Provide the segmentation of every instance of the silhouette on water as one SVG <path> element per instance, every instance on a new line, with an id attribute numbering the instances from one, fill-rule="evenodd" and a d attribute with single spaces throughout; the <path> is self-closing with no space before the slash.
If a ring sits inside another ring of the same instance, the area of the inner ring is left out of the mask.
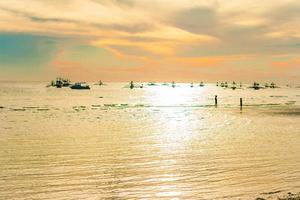
<path id="1" fill-rule="evenodd" d="M 132 80 L 130 83 L 130 89 L 133 89 L 134 88 L 134 84 Z"/>
<path id="2" fill-rule="evenodd" d="M 77 82 L 79 83 L 76 83 L 69 88 L 73 89 L 84 90 L 89 90 L 90 88 L 90 86 L 83 82 L 84 83 Z"/>

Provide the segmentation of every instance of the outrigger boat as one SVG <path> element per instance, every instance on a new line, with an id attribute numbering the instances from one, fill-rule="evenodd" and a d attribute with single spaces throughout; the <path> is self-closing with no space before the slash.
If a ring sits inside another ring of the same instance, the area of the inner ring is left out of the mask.
<path id="1" fill-rule="evenodd" d="M 146 85 L 149 86 L 155 86 L 158 85 L 154 82 L 150 82 Z"/>
<path id="2" fill-rule="evenodd" d="M 124 86 L 124 88 L 128 88 L 132 89 L 137 88 L 142 88 L 145 86 L 142 84 L 136 84 L 132 81 L 130 81 L 130 83 Z"/>
<path id="3" fill-rule="evenodd" d="M 69 88 L 74 89 L 81 89 L 79 90 L 84 89 L 88 89 L 89 91 L 90 87 L 90 86 L 83 82 L 81 82 L 83 83 L 80 82 L 76 83 Z"/>
<path id="4" fill-rule="evenodd" d="M 233 90 L 235 90 L 237 88 L 236 85 L 235 81 L 233 81 L 231 88 Z"/>
<path id="5" fill-rule="evenodd" d="M 254 82 L 252 86 L 251 86 L 247 88 L 252 88 L 256 90 L 263 89 L 265 88 L 259 85 L 259 83 L 255 82 Z"/>
<path id="6" fill-rule="evenodd" d="M 56 78 L 56 81 L 54 81 L 52 80 L 49 86 L 48 84 L 47 87 L 58 87 L 56 88 L 68 87 L 72 84 L 71 83 L 69 79 L 66 79 L 60 77 Z"/>
<path id="7" fill-rule="evenodd" d="M 227 88 L 228 87 L 228 83 L 226 82 L 225 81 L 224 87 Z"/>
<path id="8" fill-rule="evenodd" d="M 277 85 L 273 82 L 270 84 L 270 88 L 280 88 L 277 86 L 275 86 Z"/>
<path id="9" fill-rule="evenodd" d="M 93 85 L 97 85 L 101 86 L 105 85 L 107 84 L 104 84 L 101 80 L 97 83 Z"/>

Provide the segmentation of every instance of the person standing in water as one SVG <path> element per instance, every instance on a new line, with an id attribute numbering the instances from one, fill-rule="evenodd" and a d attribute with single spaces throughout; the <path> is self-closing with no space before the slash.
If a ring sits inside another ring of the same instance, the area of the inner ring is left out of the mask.
<path id="1" fill-rule="evenodd" d="M 172 85 L 172 87 L 175 88 L 175 82 L 173 80 Z"/>
<path id="2" fill-rule="evenodd" d="M 132 80 L 130 83 L 130 89 L 133 89 L 134 88 L 134 84 Z"/>

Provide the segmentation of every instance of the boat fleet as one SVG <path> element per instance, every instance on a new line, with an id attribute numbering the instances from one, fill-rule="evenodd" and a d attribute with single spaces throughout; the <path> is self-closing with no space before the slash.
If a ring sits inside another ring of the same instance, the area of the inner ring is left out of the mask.
<path id="1" fill-rule="evenodd" d="M 58 77 L 54 82 L 54 80 L 46 87 L 54 87 L 59 88 L 68 87 L 72 89 L 79 90 L 88 90 L 92 88 L 85 82 L 81 82 L 71 83 L 70 79 L 62 78 L 63 77 Z M 124 88 L 128 88 L 132 89 L 136 88 L 140 88 L 156 86 L 168 86 L 173 88 L 181 86 L 172 81 L 171 83 L 163 82 L 165 83 L 148 82 L 150 83 L 135 83 L 132 81 L 130 81 L 129 84 L 125 85 Z M 220 87 L 226 89 L 230 89 L 234 90 L 239 89 L 244 89 L 242 83 L 236 83 L 234 80 L 233 82 L 229 84 L 228 82 L 217 82 L 215 86 Z M 269 83 L 265 83 L 263 86 L 256 82 L 254 82 L 253 85 L 246 87 L 248 88 L 256 90 L 270 88 L 280 88 L 273 82 Z M 190 83 L 190 88 L 197 87 L 203 87 L 206 85 L 202 81 L 198 84 Z M 93 85 L 103 86 L 107 85 L 100 80 L 96 83 Z"/>
<path id="2" fill-rule="evenodd" d="M 263 85 L 262 87 L 259 83 L 255 82 L 254 81 L 253 85 L 248 87 L 249 88 L 251 88 L 255 90 L 263 89 L 270 88 L 274 89 L 275 88 L 279 88 L 273 81 L 271 84 L 265 83 L 264 87 Z"/>

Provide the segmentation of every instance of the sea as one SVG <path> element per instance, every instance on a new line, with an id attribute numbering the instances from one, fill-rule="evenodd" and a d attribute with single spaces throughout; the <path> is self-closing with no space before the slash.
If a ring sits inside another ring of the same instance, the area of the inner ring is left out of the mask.
<path id="1" fill-rule="evenodd" d="M 214 84 L 206 84 L 202 87 L 195 83 L 192 88 L 189 83 L 177 83 L 175 88 L 159 83 L 153 85 L 143 84 L 142 88 L 129 89 L 127 83 L 111 83 L 101 86 L 90 83 L 91 90 L 73 90 L 69 88 L 46 87 L 46 82 L 0 82 L 0 199 L 28 200 L 32 199 L 55 200 L 72 199 L 184 199 L 254 199 L 258 198 L 273 199 L 292 193 L 300 193 L 300 88 L 283 86 L 279 88 L 254 90 L 245 86 L 235 89 L 218 87 Z M 217 106 L 214 102 L 217 94 Z M 240 107 L 240 97 L 243 105 Z"/>

